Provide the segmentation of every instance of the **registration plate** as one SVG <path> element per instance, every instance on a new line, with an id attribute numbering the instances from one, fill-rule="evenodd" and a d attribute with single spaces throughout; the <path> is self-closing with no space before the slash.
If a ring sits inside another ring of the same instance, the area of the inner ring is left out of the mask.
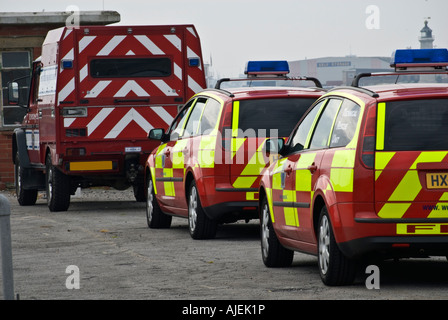
<path id="1" fill-rule="evenodd" d="M 426 176 L 426 181 L 427 189 L 448 189 L 448 173 L 427 173 Z"/>

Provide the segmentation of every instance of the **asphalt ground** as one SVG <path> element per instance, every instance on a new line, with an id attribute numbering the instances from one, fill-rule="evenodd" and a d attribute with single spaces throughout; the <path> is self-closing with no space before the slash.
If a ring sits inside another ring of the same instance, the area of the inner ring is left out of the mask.
<path id="1" fill-rule="evenodd" d="M 88 189 L 73 197 L 68 212 L 49 212 L 44 198 L 41 194 L 35 206 L 19 207 L 13 191 L 1 192 L 9 199 L 11 208 L 11 231 L 15 297 L 20 300 L 122 300 L 161 301 L 155 305 L 170 309 L 168 303 L 175 303 L 177 307 L 172 311 L 178 314 L 191 304 L 237 301 L 257 305 L 283 301 L 384 300 L 443 300 L 448 298 L 448 263 L 445 258 L 416 259 L 384 262 L 380 267 L 379 289 L 368 289 L 366 283 L 369 275 L 362 271 L 353 285 L 341 287 L 327 287 L 321 282 L 317 268 L 317 257 L 296 253 L 292 266 L 287 268 L 266 268 L 261 259 L 258 221 L 242 222 L 220 226 L 216 238 L 211 240 L 194 240 L 189 236 L 186 219 L 174 218 L 170 229 L 153 230 L 147 227 L 145 217 L 145 203 L 136 203 L 131 190 L 121 191 L 102 189 Z"/>

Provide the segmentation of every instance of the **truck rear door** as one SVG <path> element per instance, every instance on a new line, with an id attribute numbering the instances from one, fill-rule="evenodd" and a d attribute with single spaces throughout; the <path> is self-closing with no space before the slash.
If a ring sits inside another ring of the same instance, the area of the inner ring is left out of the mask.
<path id="1" fill-rule="evenodd" d="M 202 60 L 197 66 L 189 67 L 189 58 L 200 59 L 200 52 L 189 51 L 188 41 L 191 34 L 186 27 L 154 26 L 114 27 L 108 26 L 99 28 L 85 27 L 73 30 L 75 59 L 73 68 L 76 70 L 71 78 L 66 79 L 65 90 L 59 101 L 62 107 L 69 107 L 74 99 L 76 106 L 89 108 L 87 114 L 71 118 L 69 114 L 64 119 L 64 129 L 70 129 L 75 135 L 80 132 L 93 140 L 107 139 L 112 140 L 145 139 L 150 129 L 160 127 L 167 128 L 177 113 L 179 105 L 185 103 L 192 91 L 206 86 L 202 69 Z M 188 78 L 192 78 L 195 71 L 198 78 L 196 87 L 188 83 Z"/>

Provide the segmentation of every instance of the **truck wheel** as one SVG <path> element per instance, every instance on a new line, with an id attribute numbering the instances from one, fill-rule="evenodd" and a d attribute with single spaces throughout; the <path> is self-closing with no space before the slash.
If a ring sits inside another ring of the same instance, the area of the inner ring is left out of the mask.
<path id="1" fill-rule="evenodd" d="M 188 199 L 188 216 L 189 228 L 190 234 L 193 239 L 210 239 L 215 237 L 217 229 L 217 222 L 209 218 L 208 217 L 202 207 L 196 185 L 194 181 L 192 181 L 189 188 Z"/>
<path id="2" fill-rule="evenodd" d="M 277 237 L 273 228 L 271 220 L 269 206 L 266 198 L 264 198 L 261 205 L 261 219 L 260 223 L 261 233 L 261 247 L 263 263 L 268 267 L 285 267 L 290 266 L 293 260 L 294 255 L 294 251 L 288 249 L 282 246 Z"/>
<path id="3" fill-rule="evenodd" d="M 60 211 L 67 211 L 70 203 L 70 181 L 69 177 L 64 174 L 52 165 L 50 156 L 48 156 L 46 160 L 46 190 L 47 204 L 51 212 Z"/>
<path id="4" fill-rule="evenodd" d="M 23 189 L 23 182 L 24 174 L 26 169 L 21 166 L 18 153 L 17 152 L 15 162 L 15 177 L 16 191 L 18 203 L 22 206 L 26 206 L 33 205 L 36 203 L 38 191 L 37 189 Z"/>
<path id="5" fill-rule="evenodd" d="M 162 212 L 155 196 L 153 181 L 151 177 L 152 176 L 148 176 L 147 183 L 146 209 L 146 214 L 147 224 L 149 228 L 168 228 L 171 226 L 172 216 L 167 215 Z"/>
<path id="6" fill-rule="evenodd" d="M 328 213 L 326 207 L 323 207 L 320 214 L 318 233 L 318 265 L 321 278 L 324 284 L 331 286 L 338 285 L 347 285 L 352 283 L 356 275 L 356 262 L 345 257 L 338 247 L 333 232 Z"/>
<path id="7" fill-rule="evenodd" d="M 144 185 L 143 183 L 140 183 L 133 185 L 133 190 L 134 196 L 137 202 L 145 202 L 146 200 L 145 190 Z"/>

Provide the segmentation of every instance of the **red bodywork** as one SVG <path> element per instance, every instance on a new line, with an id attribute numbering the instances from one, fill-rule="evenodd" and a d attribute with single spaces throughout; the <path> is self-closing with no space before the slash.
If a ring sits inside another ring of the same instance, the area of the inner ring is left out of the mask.
<path id="1" fill-rule="evenodd" d="M 346 147 L 314 149 L 309 149 L 286 155 L 271 165 L 261 182 L 260 198 L 267 197 L 271 208 L 271 215 L 276 234 L 283 247 L 312 254 L 318 254 L 317 239 L 317 229 L 319 214 L 323 205 L 327 208 L 336 240 L 341 251 L 349 258 L 358 258 L 366 254 L 375 253 L 396 256 L 445 255 L 448 253 L 448 206 L 446 194 L 448 186 L 443 187 L 448 173 L 448 150 L 426 149 L 418 151 L 396 150 L 391 151 L 379 150 L 374 140 L 380 137 L 377 124 L 380 112 L 378 109 L 398 101 L 409 102 L 420 100 L 448 99 L 448 90 L 446 85 L 423 85 L 398 85 L 370 87 L 377 95 L 368 94 L 356 89 L 336 89 L 322 97 L 320 101 L 333 98 L 351 100 L 360 105 L 362 110 L 355 140 Z M 309 190 L 300 190 L 305 184 L 296 176 L 301 170 L 309 173 Z M 432 178 L 442 187 L 438 189 L 430 189 L 427 174 L 431 173 L 438 173 L 442 175 Z M 276 186 L 275 176 L 279 177 L 284 174 L 283 190 Z M 353 153 L 354 157 L 339 158 L 334 160 L 338 152 L 345 154 Z M 294 206 L 282 202 L 283 197 L 293 197 Z M 307 163 L 305 158 L 311 155 L 313 160 Z M 297 220 L 291 222 L 292 213 Z M 336 170 L 346 170 L 341 175 Z M 352 181 L 344 185 L 344 179 Z M 347 186 L 351 188 L 339 191 Z M 291 190 L 291 195 L 284 191 Z"/>
<path id="2" fill-rule="evenodd" d="M 30 92 L 29 111 L 24 120 L 21 130 L 25 132 L 29 167 L 38 171 L 44 170 L 47 158 L 51 157 L 51 163 L 70 178 L 73 188 L 99 185 L 124 189 L 132 185 L 139 188 L 144 185 L 143 170 L 148 154 L 159 144 L 146 138 L 149 130 L 155 127 L 167 128 L 183 104 L 193 95 L 206 87 L 204 67 L 199 37 L 193 25 L 173 25 L 169 26 L 85 26 L 73 28 L 65 27 L 50 31 L 44 41 L 41 58 L 34 63 Z M 148 62 L 157 65 L 164 62 L 164 69 L 159 73 L 151 70 L 146 74 L 138 74 L 139 70 L 146 71 L 145 66 Z M 19 146 L 20 139 L 17 134 L 15 151 L 24 150 Z M 115 72 L 111 67 L 115 62 L 122 63 Z M 44 185 L 40 183 L 29 187 L 43 189 Z"/>

